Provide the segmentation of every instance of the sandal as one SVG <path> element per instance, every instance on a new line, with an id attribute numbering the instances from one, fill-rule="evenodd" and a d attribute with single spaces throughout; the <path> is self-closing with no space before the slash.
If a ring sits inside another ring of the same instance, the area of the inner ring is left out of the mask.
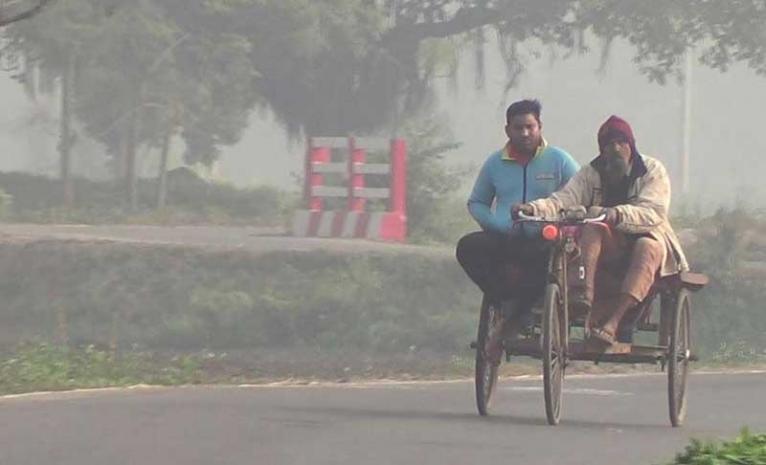
<path id="1" fill-rule="evenodd" d="M 612 345 L 617 342 L 615 336 L 602 328 L 596 328 L 590 329 L 590 337 L 597 339 L 607 344 Z"/>

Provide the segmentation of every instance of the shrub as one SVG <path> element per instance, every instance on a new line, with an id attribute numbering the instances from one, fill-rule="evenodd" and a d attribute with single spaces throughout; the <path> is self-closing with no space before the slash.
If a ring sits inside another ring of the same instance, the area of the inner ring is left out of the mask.
<path id="1" fill-rule="evenodd" d="M 683 453 L 677 455 L 676 459 L 668 465 L 761 465 L 766 463 L 766 434 L 753 435 L 746 428 L 734 441 L 718 443 L 693 440 Z"/>

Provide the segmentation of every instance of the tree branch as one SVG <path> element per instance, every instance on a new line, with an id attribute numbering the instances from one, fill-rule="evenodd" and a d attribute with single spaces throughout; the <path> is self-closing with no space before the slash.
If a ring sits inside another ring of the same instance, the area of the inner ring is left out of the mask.
<path id="1" fill-rule="evenodd" d="M 487 25 L 495 23 L 502 19 L 502 13 L 490 8 L 479 6 L 473 7 L 462 7 L 450 19 L 445 21 L 412 23 L 408 22 L 397 24 L 384 35 L 381 41 L 383 45 L 404 39 L 417 42 L 429 38 L 445 38 L 466 32 Z"/>
<path id="2" fill-rule="evenodd" d="M 32 7 L 6 16 L 6 15 L 0 12 L 0 27 L 28 18 L 33 16 L 43 9 L 48 4 L 54 0 L 38 0 L 37 4 Z"/>

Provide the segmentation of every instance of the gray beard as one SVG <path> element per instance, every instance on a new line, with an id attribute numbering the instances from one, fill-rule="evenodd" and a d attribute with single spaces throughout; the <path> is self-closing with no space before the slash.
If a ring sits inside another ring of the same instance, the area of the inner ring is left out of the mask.
<path id="1" fill-rule="evenodd" d="M 629 168 L 628 163 L 621 157 L 610 157 L 605 159 L 604 176 L 604 181 L 607 186 L 616 186 L 626 178 Z"/>

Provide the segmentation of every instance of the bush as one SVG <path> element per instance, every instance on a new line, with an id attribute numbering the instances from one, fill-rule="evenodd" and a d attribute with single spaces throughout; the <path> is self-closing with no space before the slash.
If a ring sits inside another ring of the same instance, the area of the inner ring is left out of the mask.
<path id="1" fill-rule="evenodd" d="M 124 346 L 177 349 L 284 348 L 308 347 L 399 352 L 414 346 L 445 354 L 460 353 L 474 336 L 480 294 L 453 258 L 452 249 L 443 248 L 443 255 L 390 253 L 382 254 L 336 254 L 324 252 L 275 252 L 254 257 L 246 252 L 208 252 L 204 250 L 122 244 L 49 242 L 3 245 L 0 249 L 0 347 L 11 347 L 26 340 L 54 341 L 64 331 L 72 344 L 109 345 L 114 339 Z M 738 252 L 731 250 L 726 232 L 717 233 L 688 250 L 695 263 L 694 268 L 711 275 L 711 284 L 693 297 L 693 346 L 703 361 L 722 363 L 763 362 L 766 348 L 766 313 L 762 312 L 766 295 L 760 278 L 747 275 L 736 267 Z"/>
<path id="2" fill-rule="evenodd" d="M 112 182 L 100 182 L 79 178 L 74 179 L 75 208 L 66 210 L 62 200 L 60 182 L 43 176 L 20 173 L 0 173 L 0 186 L 14 198 L 13 208 L 6 215 L 9 220 L 45 223 L 67 223 L 72 222 L 89 224 L 96 223 L 241 223 L 265 225 L 282 225 L 288 213 L 292 212 L 298 196 L 265 186 L 243 189 L 220 183 L 212 183 L 197 177 L 189 170 L 173 172 L 168 181 L 167 207 L 159 212 L 155 207 L 157 185 L 155 181 L 143 179 L 138 182 L 138 211 L 128 211 L 124 205 L 122 191 Z"/>
<path id="3" fill-rule="evenodd" d="M 242 252 L 211 252 L 163 247 L 139 247 L 127 245 L 44 242 L 24 245 L 6 245 L 0 249 L 0 294 L 4 296 L 0 316 L 0 347 L 9 348 L 28 340 L 54 341 L 64 339 L 75 345 L 113 346 L 177 350 L 275 348 L 301 348 L 369 350 L 384 352 L 406 352 L 413 346 L 444 354 L 462 352 L 473 336 L 480 295 L 449 254 L 445 258 L 397 254 L 360 256 L 319 252 L 303 253 L 277 252 L 254 257 Z"/>
<path id="4" fill-rule="evenodd" d="M 766 351 L 766 319 L 764 311 L 766 292 L 762 284 L 763 274 L 756 270 L 749 270 L 741 265 L 748 261 L 763 261 L 763 245 L 758 246 L 757 238 L 766 237 L 766 223 L 757 215 L 740 211 L 721 211 L 711 218 L 698 219 L 699 225 L 709 231 L 701 234 L 698 243 L 686 249 L 694 270 L 708 274 L 711 279 L 710 285 L 692 297 L 694 311 L 693 328 L 697 336 L 695 346 L 701 349 L 701 355 L 721 363 L 763 361 Z"/>
<path id="5" fill-rule="evenodd" d="M 12 197 L 4 191 L 5 190 L 0 189 L 0 219 L 3 219 L 9 214 L 12 200 Z"/>
<path id="6" fill-rule="evenodd" d="M 23 344 L 14 351 L 13 355 L 0 360 L 0 394 L 8 394 L 39 390 L 62 390 L 76 388 L 95 388 L 111 386 L 127 386 L 141 383 L 167 385 L 194 383 L 200 378 L 201 357 L 190 355 L 175 357 L 170 360 L 159 360 L 148 354 L 136 353 L 126 353 L 118 355 L 89 346 L 79 349 L 64 348 L 41 343 L 33 344 Z"/>
<path id="7" fill-rule="evenodd" d="M 713 442 L 704 442 L 697 440 L 693 440 L 691 445 L 687 446 L 684 452 L 678 455 L 669 465 L 761 465 L 766 464 L 766 434 L 753 435 L 747 430 L 743 430 L 739 437 L 732 441 L 718 444 Z"/>
<path id="8" fill-rule="evenodd" d="M 407 199 L 409 238 L 410 242 L 419 243 L 442 243 L 455 244 L 460 236 L 476 228 L 467 212 L 465 198 L 456 195 L 468 178 L 468 174 L 472 171 L 469 166 L 447 163 L 446 158 L 449 153 L 454 154 L 461 144 L 454 143 L 444 125 L 434 118 L 412 120 L 404 130 L 405 136 L 409 144 L 408 183 L 408 201 Z"/>

